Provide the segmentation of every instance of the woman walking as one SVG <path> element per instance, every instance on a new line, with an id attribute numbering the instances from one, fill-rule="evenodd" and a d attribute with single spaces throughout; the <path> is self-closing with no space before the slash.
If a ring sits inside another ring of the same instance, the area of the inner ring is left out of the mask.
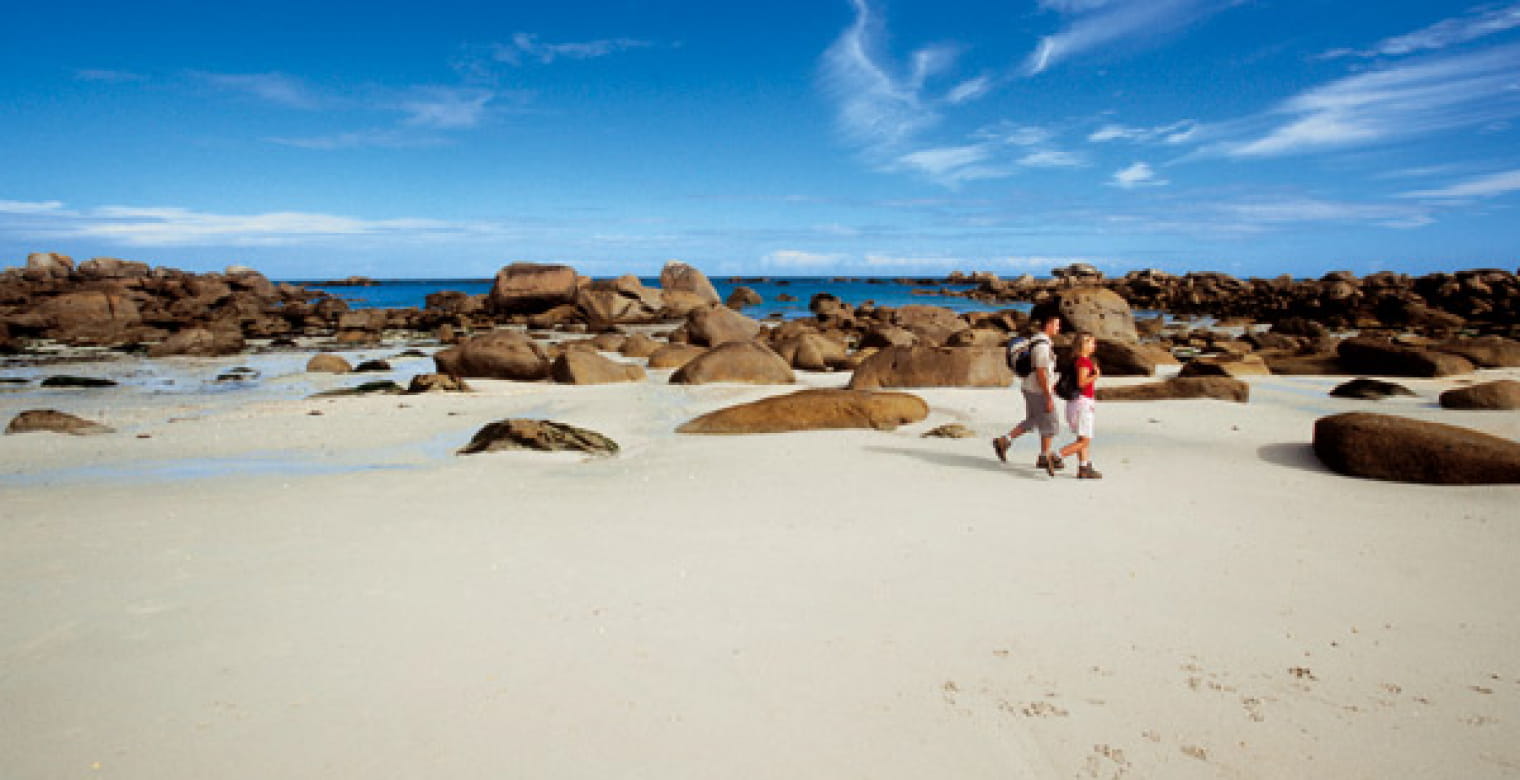
<path id="1" fill-rule="evenodd" d="M 1075 352 L 1074 366 L 1077 395 L 1066 403 L 1067 423 L 1078 438 L 1058 452 L 1061 458 L 1076 454 L 1079 460 L 1078 479 L 1099 479 L 1103 476 L 1093 466 L 1091 458 L 1091 442 L 1094 431 L 1096 382 L 1101 372 L 1093 357 L 1096 347 L 1096 338 L 1089 332 L 1077 333 L 1074 346 Z"/>

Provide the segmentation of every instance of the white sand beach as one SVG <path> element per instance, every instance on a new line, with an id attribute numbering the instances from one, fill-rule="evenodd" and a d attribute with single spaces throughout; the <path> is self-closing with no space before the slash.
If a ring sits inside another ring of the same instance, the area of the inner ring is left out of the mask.
<path id="1" fill-rule="evenodd" d="M 1376 402 L 1328 398 L 1337 377 L 1255 377 L 1250 404 L 1186 401 L 1100 404 L 1094 452 L 1101 482 L 1035 471 L 1033 440 L 1019 440 L 1005 466 L 986 441 L 1021 416 L 1016 392 L 1002 389 L 923 389 L 930 419 L 892 432 L 853 430 L 746 436 L 684 436 L 672 430 L 698 413 L 787 391 L 788 387 L 670 386 L 658 370 L 644 383 L 588 387 L 475 380 L 476 394 L 288 399 L 359 378 L 266 373 L 261 390 L 194 393 L 122 391 L 0 392 L 0 419 L 37 406 L 61 409 L 116 427 L 108 436 L 0 436 L 0 776 L 20 778 L 519 777 L 594 778 L 1499 777 L 1520 775 L 1520 486 L 1430 487 L 1346 478 L 1324 470 L 1308 447 L 1315 418 L 1352 409 L 1384 410 L 1520 438 L 1520 412 L 1445 412 L 1433 399 L 1454 380 L 1400 380 L 1420 397 Z M 615 458 L 529 453 L 451 454 L 485 422 L 509 417 L 550 418 L 601 432 L 623 445 Z M 922 439 L 920 433 L 948 421 L 970 425 L 977 439 Z M 198 377 L 247 358 L 169 363 Z M 800 374 L 807 386 L 841 386 L 845 375 Z M 1482 372 L 1480 378 L 1520 378 L 1514 369 Z M 397 372 L 431 370 L 423 358 Z"/>

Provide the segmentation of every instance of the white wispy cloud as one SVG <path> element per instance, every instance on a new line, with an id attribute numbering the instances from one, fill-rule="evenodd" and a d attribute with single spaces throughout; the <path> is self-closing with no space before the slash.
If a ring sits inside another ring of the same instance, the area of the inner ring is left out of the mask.
<path id="1" fill-rule="evenodd" d="M 816 270 L 838 266 L 847 256 L 836 253 L 823 253 L 786 249 L 769 252 L 759 259 L 763 267 L 781 269 L 805 269 Z"/>
<path id="2" fill-rule="evenodd" d="M 1215 204 L 1211 208 L 1220 214 L 1248 225 L 1266 226 L 1302 223 L 1342 222 L 1347 223 L 1368 223 L 1385 227 L 1405 229 L 1424 226 L 1434 221 L 1428 210 L 1403 204 L 1392 204 L 1334 201 L 1311 198 L 1284 198 Z"/>
<path id="3" fill-rule="evenodd" d="M 1449 18 L 1413 32 L 1385 39 L 1365 50 L 1337 49 L 1324 53 L 1321 59 L 1332 59 L 1351 56 L 1367 58 L 1383 56 L 1402 56 L 1422 51 L 1442 49 L 1520 27 L 1520 2 L 1500 7 L 1480 6 L 1461 16 Z"/>
<path id="4" fill-rule="evenodd" d="M 1038 74 L 1061 62 L 1081 54 L 1125 42 L 1135 44 L 1164 35 L 1235 3 L 1233 0 L 1042 0 L 1041 7 L 1075 18 L 1059 32 L 1042 38 L 1033 52 L 1024 60 L 1023 71 L 1029 75 Z"/>
<path id="5" fill-rule="evenodd" d="M 1143 187 L 1163 186 L 1169 184 L 1168 180 L 1162 179 L 1157 176 L 1151 166 L 1142 161 L 1133 164 L 1116 172 L 1111 179 L 1111 184 L 1124 189 L 1131 189 Z"/>
<path id="6" fill-rule="evenodd" d="M 976 100 L 986 95 L 992 90 L 994 83 L 991 77 L 982 75 L 959 83 L 947 93 L 944 101 L 952 105 L 958 105 Z"/>
<path id="7" fill-rule="evenodd" d="M 248 95 L 275 104 L 295 109 L 314 110 L 333 106 L 333 101 L 312 88 L 300 79 L 278 72 L 247 74 L 192 72 L 192 77 L 207 85 L 219 90 Z"/>
<path id="8" fill-rule="evenodd" d="M 1440 200 L 1445 199 L 1462 199 L 1496 197 L 1520 190 L 1520 168 L 1481 176 L 1441 188 L 1420 190 L 1402 193 L 1400 197 Z"/>
<path id="9" fill-rule="evenodd" d="M 1116 141 L 1126 141 L 1140 143 L 1159 142 L 1169 144 L 1181 144 L 1191 139 L 1196 133 L 1197 123 L 1192 120 L 1183 120 L 1178 122 L 1152 127 L 1130 127 L 1114 123 L 1106 124 L 1088 135 L 1087 140 L 1094 143 L 1102 143 Z"/>
<path id="10" fill-rule="evenodd" d="M 389 243 L 449 238 L 503 236 L 510 232 L 502 225 L 417 218 L 366 219 L 342 215 L 304 212 L 273 212 L 250 214 L 220 214 L 179 207 L 103 206 L 80 210 L 70 209 L 58 201 L 34 202 L 0 201 L 0 231 L 31 238 L 96 240 L 124 247 L 245 246 L 321 245 L 335 241 L 349 242 L 367 240 Z"/>
<path id="11" fill-rule="evenodd" d="M 1235 157 L 1271 157 L 1360 145 L 1463 127 L 1479 127 L 1520 115 L 1520 84 L 1515 75 L 1520 66 L 1520 45 L 1510 45 L 1467 54 L 1446 56 L 1359 73 L 1304 92 L 1285 101 L 1264 119 L 1277 125 L 1256 138 L 1212 145 L 1207 151 Z M 1287 116 L 1286 123 L 1273 118 Z"/>
<path id="12" fill-rule="evenodd" d="M 148 78 L 141 74 L 127 71 L 108 69 L 79 69 L 75 71 L 75 78 L 82 81 L 111 83 L 117 84 L 144 81 Z"/>
<path id="13" fill-rule="evenodd" d="M 25 215 L 59 213 L 65 211 L 64 204 L 59 200 L 36 202 L 5 200 L 0 200 L 0 213 L 7 214 Z"/>
<path id="14" fill-rule="evenodd" d="M 446 144 L 448 140 L 439 135 L 420 133 L 410 128 L 372 128 L 324 135 L 299 137 L 283 136 L 273 136 L 262 139 L 268 142 L 296 148 L 323 151 L 372 148 L 391 149 L 424 148 Z"/>
<path id="15" fill-rule="evenodd" d="M 418 127 L 441 129 L 463 129 L 477 126 L 487 111 L 487 106 L 496 96 L 493 91 L 479 88 L 464 87 L 428 86 L 415 88 L 397 101 L 398 108 L 406 114 L 405 124 Z"/>
<path id="16" fill-rule="evenodd" d="M 491 47 L 493 59 L 513 65 L 519 65 L 529 62 L 550 64 L 559 59 L 583 60 L 603 57 L 626 51 L 654 46 L 653 42 L 630 38 L 601 39 L 579 42 L 548 43 L 540 40 L 536 34 L 520 32 L 513 35 L 509 42 L 496 44 Z"/>
<path id="17" fill-rule="evenodd" d="M 1056 168 L 1081 167 L 1087 164 L 1086 160 L 1079 155 L 1070 152 L 1058 150 L 1042 150 L 1029 153 L 1018 159 L 1017 163 L 1021 166 L 1035 168 Z"/>
<path id="18" fill-rule="evenodd" d="M 902 153 L 901 147 L 921 132 L 935 125 L 941 119 L 930 103 L 921 93 L 929 57 L 922 52 L 912 57 L 916 64 L 908 75 L 895 75 L 880 52 L 884 25 L 874 14 L 865 0 L 852 0 L 856 15 L 852 23 L 823 54 L 821 68 L 822 85 L 835 102 L 838 128 L 852 141 L 864 147 L 868 154 L 896 157 Z"/>

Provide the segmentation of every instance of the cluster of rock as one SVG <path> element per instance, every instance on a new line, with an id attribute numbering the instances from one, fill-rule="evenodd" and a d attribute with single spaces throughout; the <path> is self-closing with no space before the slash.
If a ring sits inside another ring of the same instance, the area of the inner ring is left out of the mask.
<path id="1" fill-rule="evenodd" d="M 349 306 L 327 294 L 285 284 L 274 284 L 259 272 L 234 265 L 222 273 L 197 274 L 113 258 L 95 258 L 76 264 L 69 257 L 53 253 L 33 253 L 24 267 L 0 270 L 0 351 L 19 352 L 25 340 L 47 339 L 71 345 L 112 346 L 149 345 L 151 355 L 188 354 L 202 355 L 231 354 L 243 350 L 246 338 L 287 336 L 315 330 L 332 333 Z"/>
<path id="2" fill-rule="evenodd" d="M 1502 269 L 1481 269 L 1419 276 L 1382 272 L 1359 278 L 1345 271 L 1329 273 L 1317 280 L 1295 279 L 1287 275 L 1269 279 L 1240 279 L 1223 273 L 1203 272 L 1174 275 L 1152 269 L 1134 271 L 1110 280 L 1088 264 L 1077 264 L 1052 270 L 1052 278 L 1044 281 L 1028 275 L 1006 281 L 991 274 L 953 274 L 948 281 L 978 286 L 962 294 L 984 301 L 1029 301 L 1038 303 L 1072 286 L 1096 286 L 1112 290 L 1136 309 L 1173 313 L 1246 318 L 1267 324 L 1290 318 L 1312 319 L 1333 329 L 1391 329 L 1420 331 L 1438 335 L 1464 329 L 1520 337 L 1520 276 Z"/>

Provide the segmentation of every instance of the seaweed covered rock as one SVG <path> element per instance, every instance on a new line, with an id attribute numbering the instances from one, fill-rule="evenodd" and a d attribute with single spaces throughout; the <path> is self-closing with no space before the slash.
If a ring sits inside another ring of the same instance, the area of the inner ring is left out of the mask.
<path id="1" fill-rule="evenodd" d="M 1319 419 L 1314 426 L 1313 449 L 1320 460 L 1334 471 L 1347 475 L 1392 481 L 1450 485 L 1520 483 L 1520 443 L 1461 427 L 1383 414 L 1352 412 Z"/>
<path id="2" fill-rule="evenodd" d="M 860 428 L 864 429 L 891 430 L 903 424 L 921 421 L 927 417 L 929 407 L 921 398 L 907 393 L 828 389 L 810 389 L 717 410 L 694 419 L 676 428 L 681 433 L 723 434 L 772 433 L 807 430 Z"/>
<path id="3" fill-rule="evenodd" d="M 23 411 L 15 416 L 5 429 L 5 435 L 35 432 L 51 432 L 75 435 L 88 435 L 112 433 L 114 428 L 67 413 L 50 409 Z"/>
<path id="4" fill-rule="evenodd" d="M 456 452 L 461 455 L 508 450 L 562 451 L 581 452 L 596 455 L 615 455 L 620 449 L 617 443 L 603 434 L 556 421 L 513 418 L 489 423 L 474 434 L 470 442 Z"/>

